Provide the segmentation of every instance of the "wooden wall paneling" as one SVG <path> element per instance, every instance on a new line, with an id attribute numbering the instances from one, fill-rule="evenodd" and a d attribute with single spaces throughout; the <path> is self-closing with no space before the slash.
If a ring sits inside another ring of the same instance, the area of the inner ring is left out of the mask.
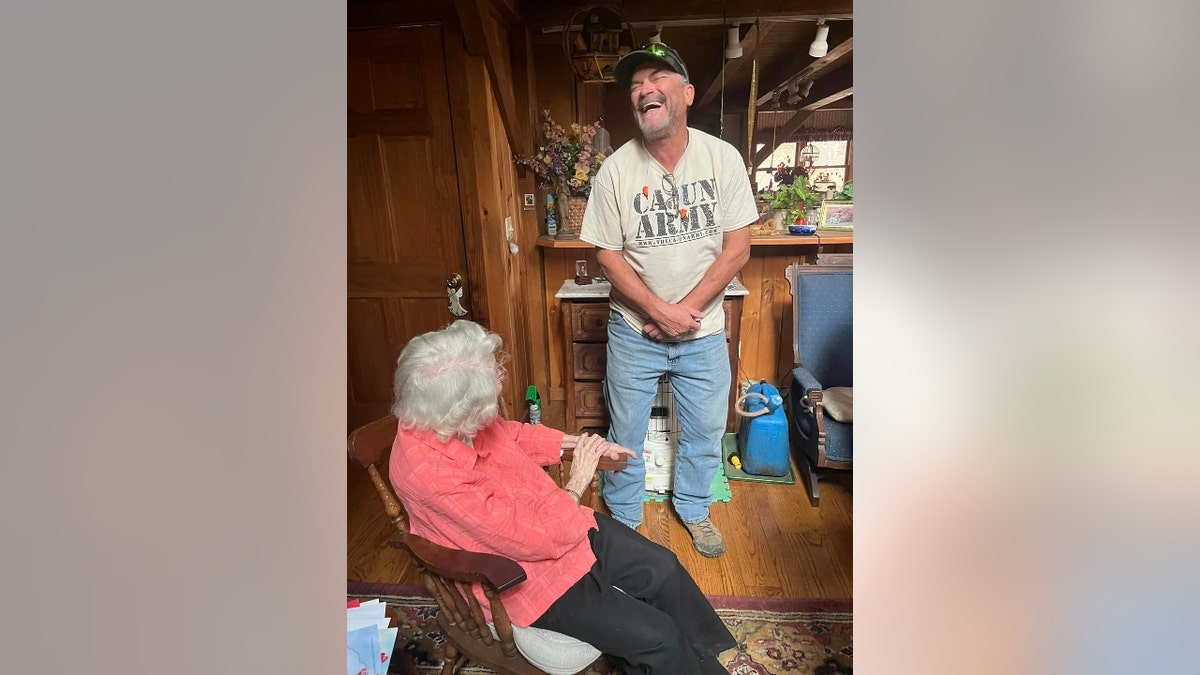
<path id="1" fill-rule="evenodd" d="M 348 424 L 353 427 L 357 421 L 375 419 L 383 415 L 376 414 L 384 401 L 390 398 L 391 392 L 383 379 L 370 376 L 374 373 L 393 371 L 395 366 L 391 347 L 388 343 L 385 312 L 382 298 L 349 299 L 347 309 L 347 327 L 349 335 L 362 336 L 348 342 Z"/>
<path id="2" fill-rule="evenodd" d="M 568 273 L 565 261 L 567 251 L 556 249 L 540 249 L 543 253 L 543 283 L 547 321 L 547 338 L 548 391 L 544 395 L 543 417 L 548 424 L 561 426 L 565 421 L 565 404 L 566 398 L 564 368 L 565 353 L 564 349 L 565 339 L 562 324 L 562 315 L 560 302 L 555 296 L 563 281 Z"/>
<path id="3" fill-rule="evenodd" d="M 764 274 L 768 280 L 764 293 L 764 304 L 770 304 L 770 317 L 769 324 L 771 328 L 768 341 L 761 354 L 771 357 L 759 364 L 763 377 L 776 386 L 780 386 L 782 377 L 787 372 L 780 369 L 780 358 L 784 355 L 788 356 L 784 367 L 790 365 L 791 339 L 790 323 L 785 326 L 783 319 L 791 298 L 790 291 L 784 272 L 789 261 L 789 256 L 776 254 L 764 258 Z M 768 301 L 766 293 L 771 294 Z"/>
<path id="4" fill-rule="evenodd" d="M 575 95 L 574 89 L 575 75 L 570 60 L 565 57 L 561 44 L 561 36 L 557 34 L 549 35 L 540 35 L 533 36 L 533 51 L 536 64 L 536 76 L 538 124 L 535 128 L 535 142 L 540 139 L 541 129 L 541 110 L 548 110 L 555 121 L 565 126 L 576 118 Z"/>
<path id="5" fill-rule="evenodd" d="M 753 365 L 754 371 L 747 370 L 747 374 L 752 381 L 765 379 L 774 384 L 778 384 L 774 379 L 774 357 L 778 344 L 777 328 L 778 314 L 776 304 L 776 282 L 774 268 L 775 257 L 771 256 L 762 257 L 762 279 L 759 287 L 760 299 L 760 327 L 757 337 L 757 360 Z"/>
<path id="6" fill-rule="evenodd" d="M 491 83 L 507 141 L 513 146 L 522 146 L 516 133 L 517 119 L 515 102 L 511 86 L 512 78 L 508 57 L 507 42 L 487 0 L 455 0 L 454 4 L 464 39 L 464 45 L 468 54 L 483 59 L 486 74 Z"/>
<path id="7" fill-rule="evenodd" d="M 463 183 L 462 200 L 465 241 L 473 291 L 466 294 L 470 318 L 500 335 L 507 344 L 512 344 L 513 336 L 511 297 L 506 270 L 507 244 L 504 235 L 505 204 L 497 176 L 496 156 L 507 144 L 503 135 L 494 132 L 491 120 L 496 104 L 486 66 L 481 58 L 468 56 L 462 47 L 462 34 L 453 26 L 447 26 L 446 35 L 447 76 L 454 86 L 450 87 L 452 119 L 456 139 L 455 151 L 460 179 Z M 523 397 L 510 385 L 502 396 L 511 413 L 523 408 Z M 510 351 L 513 372 L 527 372 L 527 355 Z"/>
<path id="8" fill-rule="evenodd" d="M 461 182 L 460 203 L 462 213 L 467 264 L 471 286 L 464 292 L 465 303 L 470 311 L 470 318 L 483 325 L 490 325 L 488 305 L 485 300 L 490 290 L 483 266 L 484 252 L 481 238 L 483 205 L 478 183 L 478 174 L 482 157 L 488 156 L 485 134 L 486 126 L 479 118 L 480 112 L 473 112 L 472 104 L 487 105 L 472 98 L 472 83 L 469 77 L 471 70 L 468 57 L 463 48 L 463 36 L 457 25 L 447 23 L 444 32 L 444 45 L 447 79 L 456 86 L 449 86 L 451 109 L 451 121 L 455 137 L 455 154 L 458 174 Z M 478 98 L 485 95 L 475 90 L 474 97 Z"/>
<path id="9" fill-rule="evenodd" d="M 610 133 L 614 150 L 630 140 L 639 137 L 640 133 L 633 115 L 629 92 L 621 90 L 619 86 L 614 85 L 605 87 L 601 90 L 604 96 L 602 113 L 604 118 L 604 127 Z"/>
<path id="10" fill-rule="evenodd" d="M 508 171 L 514 182 L 514 235 L 520 250 L 516 261 L 522 272 L 517 288 L 522 311 L 519 323 L 527 337 L 529 362 L 527 382 L 536 385 L 543 402 L 543 422 L 552 425 L 552 420 L 547 418 L 545 406 L 550 397 L 549 348 L 548 336 L 550 319 L 545 296 L 543 269 L 543 250 L 535 245 L 540 232 L 540 214 L 544 213 L 532 173 L 527 171 L 518 172 L 510 156 L 508 160 Z M 510 33 L 513 80 L 518 118 L 526 129 L 523 136 L 525 147 L 514 150 L 527 155 L 536 147 L 535 136 L 540 130 L 536 105 L 537 92 L 532 37 L 524 26 L 513 28 Z M 525 193 L 535 194 L 535 207 L 525 211 L 523 199 Z"/>
<path id="11" fill-rule="evenodd" d="M 526 411 L 523 401 L 525 388 L 530 382 L 530 364 L 535 355 L 532 347 L 536 342 L 525 329 L 530 304 L 521 301 L 526 266 L 519 245 L 517 255 L 511 252 L 507 240 L 505 218 L 511 218 L 515 237 L 517 224 L 516 215 L 519 211 L 519 198 L 515 191 L 515 168 L 511 162 L 512 151 L 503 134 L 503 122 L 497 109 L 490 108 L 491 137 L 495 140 L 491 162 L 499 193 L 500 212 L 498 213 L 499 227 L 485 235 L 488 247 L 498 261 L 502 261 L 506 291 L 503 298 L 508 311 L 502 336 L 505 343 L 502 347 L 510 357 L 509 375 L 504 397 L 514 406 L 509 409 L 513 419 L 524 419 Z"/>
<path id="12" fill-rule="evenodd" d="M 554 296 L 568 274 L 573 277 L 573 268 L 568 268 L 565 262 L 570 251 L 538 248 L 542 259 L 542 310 L 545 316 L 546 389 L 543 393 L 543 422 L 559 429 L 565 422 L 565 399 L 563 367 L 564 351 L 559 302 Z M 548 110 L 552 118 L 561 125 L 568 125 L 576 119 L 575 76 L 570 61 L 564 57 L 560 34 L 547 35 L 538 33 L 530 36 L 530 50 L 535 64 L 534 73 L 534 121 L 531 150 L 542 142 L 542 110 Z M 534 220 L 538 234 L 545 234 L 544 211 L 546 190 L 537 187 L 535 194 Z M 534 182 L 530 175 L 529 184 Z"/>
<path id="13" fill-rule="evenodd" d="M 769 317 L 769 312 L 765 312 L 761 302 L 761 290 L 764 282 L 762 257 L 754 254 L 752 249 L 752 255 L 740 272 L 742 284 L 749 290 L 749 295 L 745 297 L 740 331 L 741 351 L 739 362 L 739 373 L 734 374 L 736 381 L 753 378 L 758 370 L 758 365 L 761 359 L 759 353 L 759 333 L 765 329 L 763 317 Z"/>
<path id="14" fill-rule="evenodd" d="M 574 80 L 576 95 L 577 122 L 581 124 L 590 124 L 605 116 L 605 94 L 608 86 L 601 84 L 584 84 Z"/>
<path id="15" fill-rule="evenodd" d="M 347 7 L 347 28 L 352 29 L 389 26 L 405 24 L 425 24 L 440 23 L 454 19 L 454 8 L 451 3 L 431 2 L 398 3 L 393 0 L 380 0 L 376 2 L 350 2 Z"/>

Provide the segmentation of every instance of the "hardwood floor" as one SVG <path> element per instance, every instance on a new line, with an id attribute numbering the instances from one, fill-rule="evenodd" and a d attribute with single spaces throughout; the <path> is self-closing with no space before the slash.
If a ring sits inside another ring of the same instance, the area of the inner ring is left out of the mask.
<path id="1" fill-rule="evenodd" d="M 640 533 L 674 551 L 706 594 L 798 598 L 852 598 L 852 475 L 848 472 L 830 472 L 821 481 L 821 499 L 819 508 L 809 506 L 802 477 L 793 485 L 730 481 L 731 502 L 714 504 L 709 511 L 714 523 L 724 534 L 727 553 L 715 559 L 704 558 L 694 551 L 688 534 L 667 501 L 647 503 Z M 385 545 L 393 531 L 366 471 L 352 463 L 348 465 L 347 580 L 389 583 L 420 583 L 407 554 Z"/>

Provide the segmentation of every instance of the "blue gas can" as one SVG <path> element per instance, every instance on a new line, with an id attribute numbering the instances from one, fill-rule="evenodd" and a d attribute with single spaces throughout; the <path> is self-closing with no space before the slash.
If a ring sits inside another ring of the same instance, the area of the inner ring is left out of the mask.
<path id="1" fill-rule="evenodd" d="M 763 380 L 750 386 L 748 392 L 738 400 L 737 411 L 743 418 L 737 435 L 738 447 L 744 471 L 750 474 L 779 477 L 787 474 L 789 469 L 789 453 L 787 421 L 781 395 L 775 387 Z"/>

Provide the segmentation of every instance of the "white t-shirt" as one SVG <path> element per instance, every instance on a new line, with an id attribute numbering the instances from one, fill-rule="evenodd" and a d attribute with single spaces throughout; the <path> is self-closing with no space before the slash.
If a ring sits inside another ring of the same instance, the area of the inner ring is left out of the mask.
<path id="1" fill-rule="evenodd" d="M 696 286 L 722 250 L 723 233 L 743 228 L 759 219 L 749 180 L 740 154 L 731 144 L 701 131 L 689 127 L 689 141 L 673 173 L 674 194 L 664 168 L 647 151 L 639 138 L 627 142 L 604 161 L 595 178 L 581 227 L 580 238 L 602 249 L 622 250 L 626 260 L 651 291 L 668 303 L 678 302 Z M 719 293 L 705 307 L 700 329 L 686 334 L 679 339 L 695 339 L 721 332 L 724 328 L 723 295 Z M 648 319 L 614 293 L 609 304 L 639 333 Z"/>

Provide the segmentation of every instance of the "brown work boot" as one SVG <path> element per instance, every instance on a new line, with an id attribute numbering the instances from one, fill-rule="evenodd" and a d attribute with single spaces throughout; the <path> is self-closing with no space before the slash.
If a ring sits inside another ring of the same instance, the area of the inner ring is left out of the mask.
<path id="1" fill-rule="evenodd" d="M 693 537 L 693 546 L 702 556 L 710 558 L 720 556 L 725 550 L 722 536 L 713 524 L 710 518 L 706 518 L 698 523 L 683 523 Z"/>

